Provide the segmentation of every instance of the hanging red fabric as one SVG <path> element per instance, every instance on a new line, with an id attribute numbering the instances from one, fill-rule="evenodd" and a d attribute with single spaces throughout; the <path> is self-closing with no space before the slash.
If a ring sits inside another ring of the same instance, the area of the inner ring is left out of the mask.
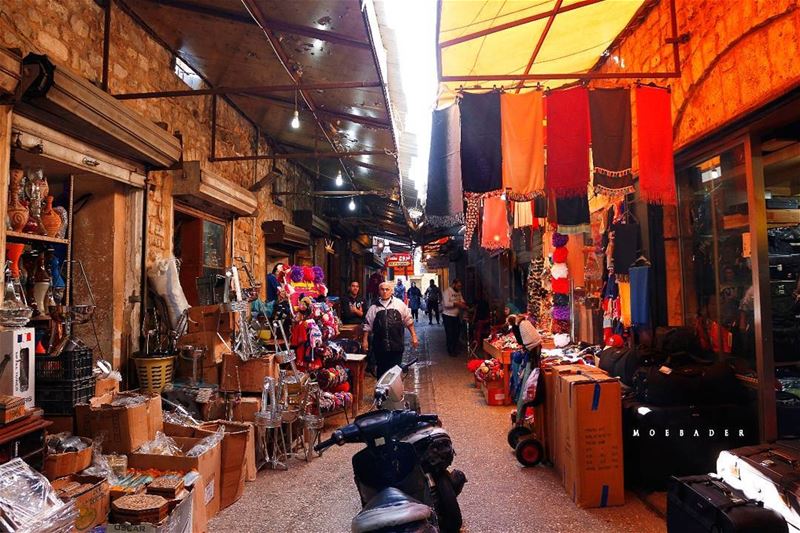
<path id="1" fill-rule="evenodd" d="M 481 246 L 488 250 L 506 249 L 510 247 L 509 228 L 506 201 L 498 196 L 484 198 L 484 210 L 482 223 Z"/>
<path id="2" fill-rule="evenodd" d="M 670 93 L 665 89 L 645 86 L 636 88 L 637 135 L 638 147 L 639 181 L 640 192 L 645 201 L 652 204 L 676 205 L 677 201 L 673 155 L 673 143 Z"/>
<path id="3" fill-rule="evenodd" d="M 591 172 L 589 155 L 590 135 L 590 127 L 588 90 L 583 87 L 575 87 L 570 89 L 551 92 L 547 97 L 547 167 L 545 188 L 548 196 L 559 198 L 568 198 L 587 194 L 587 189 Z"/>

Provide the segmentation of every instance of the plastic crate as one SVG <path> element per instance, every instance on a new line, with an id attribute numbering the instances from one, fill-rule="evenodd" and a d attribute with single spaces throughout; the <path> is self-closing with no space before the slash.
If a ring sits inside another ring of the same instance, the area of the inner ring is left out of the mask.
<path id="1" fill-rule="evenodd" d="M 44 410 L 45 414 L 52 415 L 70 415 L 74 413 L 74 405 L 87 402 L 94 395 L 95 381 L 94 376 L 82 379 L 70 380 L 37 382 L 35 391 L 36 405 Z"/>
<path id="2" fill-rule="evenodd" d="M 91 348 L 84 348 L 79 350 L 64 352 L 57 356 L 41 356 L 37 355 L 35 358 L 36 366 L 36 377 L 37 381 L 57 381 L 83 379 L 92 376 L 93 360 L 93 352 Z"/>

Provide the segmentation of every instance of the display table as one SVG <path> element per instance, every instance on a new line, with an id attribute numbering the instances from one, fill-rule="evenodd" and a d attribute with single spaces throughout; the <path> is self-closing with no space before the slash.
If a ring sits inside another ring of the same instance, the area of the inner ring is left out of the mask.
<path id="1" fill-rule="evenodd" d="M 362 333 L 361 324 L 344 324 L 339 327 L 339 337 L 345 339 L 350 339 L 355 340 L 360 342 L 361 335 Z"/>
<path id="2" fill-rule="evenodd" d="M 355 354 L 347 353 L 346 356 L 345 366 L 349 369 L 352 379 L 352 389 L 353 401 L 351 411 L 352 416 L 355 417 L 358 415 L 359 405 L 362 398 L 362 393 L 366 367 L 366 354 Z"/>
<path id="3" fill-rule="evenodd" d="M 488 340 L 484 339 L 483 344 L 483 350 L 487 353 L 489 357 L 497 359 L 503 364 L 503 389 L 506 395 L 505 399 L 502 405 L 511 405 L 512 403 L 510 392 L 511 355 L 514 350 L 510 349 L 499 349 L 492 345 Z"/>
<path id="4" fill-rule="evenodd" d="M 43 419 L 41 410 L 32 410 L 26 417 L 22 418 L 0 428 L 0 463 L 6 462 L 18 456 L 35 469 L 40 470 L 43 466 L 45 450 L 45 439 L 46 429 L 53 423 Z"/>

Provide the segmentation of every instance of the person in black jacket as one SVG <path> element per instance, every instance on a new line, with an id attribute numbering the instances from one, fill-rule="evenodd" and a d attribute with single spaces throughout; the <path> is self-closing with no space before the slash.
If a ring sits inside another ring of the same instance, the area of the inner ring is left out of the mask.
<path id="1" fill-rule="evenodd" d="M 393 285 L 389 282 L 383 282 L 379 288 L 379 298 L 367 311 L 363 328 L 362 348 L 366 354 L 369 348 L 369 336 L 372 332 L 372 346 L 377 366 L 376 376 L 379 380 L 383 374 L 394 366 L 400 364 L 404 350 L 404 328 L 408 329 L 411 335 L 411 343 L 415 349 L 418 345 L 418 341 L 411 312 L 404 302 L 393 296 Z"/>

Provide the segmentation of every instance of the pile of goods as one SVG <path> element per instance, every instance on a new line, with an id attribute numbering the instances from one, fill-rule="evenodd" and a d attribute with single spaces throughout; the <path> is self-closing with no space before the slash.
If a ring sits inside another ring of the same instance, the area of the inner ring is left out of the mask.
<path id="1" fill-rule="evenodd" d="M 157 524 L 167 517 L 169 510 L 169 501 L 162 496 L 147 494 L 136 494 L 120 497 L 112 502 L 112 521 L 118 523 L 128 523 L 134 525 L 145 523 Z"/>
<path id="2" fill-rule="evenodd" d="M 492 358 L 483 361 L 481 365 L 475 370 L 474 374 L 477 381 L 481 383 L 485 382 L 500 381 L 503 379 L 504 375 L 503 365 L 498 359 Z"/>

